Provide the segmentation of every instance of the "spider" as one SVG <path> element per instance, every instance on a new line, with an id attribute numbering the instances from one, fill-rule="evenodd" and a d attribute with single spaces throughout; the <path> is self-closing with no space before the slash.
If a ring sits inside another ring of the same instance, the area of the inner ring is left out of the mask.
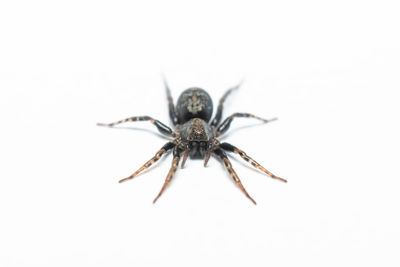
<path id="1" fill-rule="evenodd" d="M 165 181 L 159 193 L 154 200 L 153 203 L 157 201 L 164 191 L 172 179 L 178 167 L 180 159 L 182 158 L 181 167 L 183 168 L 188 156 L 193 159 L 197 158 L 204 159 L 204 166 L 206 166 L 212 153 L 222 160 L 227 170 L 234 181 L 246 196 L 256 205 L 255 201 L 248 193 L 241 182 L 225 152 L 232 152 L 237 154 L 256 168 L 267 174 L 272 178 L 287 182 L 286 180 L 273 174 L 262 166 L 249 156 L 242 150 L 226 142 L 220 143 L 217 138 L 226 132 L 230 127 L 233 120 L 240 117 L 257 119 L 266 123 L 276 120 L 277 118 L 267 120 L 249 113 L 234 113 L 221 122 L 224 102 L 231 92 L 239 88 L 241 83 L 227 90 L 220 100 L 214 118 L 210 121 L 213 111 L 213 104 L 210 95 L 204 90 L 197 87 L 193 87 L 185 90 L 179 97 L 175 108 L 169 87 L 164 78 L 164 85 L 166 90 L 169 110 L 169 116 L 176 130 L 173 130 L 162 122 L 149 116 L 136 116 L 110 123 L 98 123 L 97 126 L 106 126 L 111 127 L 125 122 L 148 121 L 155 125 L 160 132 L 165 135 L 174 139 L 168 142 L 149 160 L 141 167 L 131 175 L 119 181 L 121 183 L 134 178 L 138 174 L 149 167 L 161 158 L 161 156 L 171 149 L 173 150 L 173 157 L 172 164 Z"/>

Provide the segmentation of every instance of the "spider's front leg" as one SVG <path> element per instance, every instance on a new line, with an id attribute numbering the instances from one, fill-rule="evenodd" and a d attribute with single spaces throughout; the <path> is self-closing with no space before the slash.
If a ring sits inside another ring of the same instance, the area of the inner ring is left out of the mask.
<path id="1" fill-rule="evenodd" d="M 162 194 L 172 179 L 175 173 L 178 166 L 181 154 L 181 151 L 178 146 L 176 146 L 173 151 L 173 159 L 172 164 L 165 181 L 159 193 L 153 201 L 154 204 Z"/>
<path id="2" fill-rule="evenodd" d="M 258 169 L 262 171 L 268 175 L 272 178 L 280 180 L 284 182 L 287 182 L 287 180 L 277 176 L 273 174 L 258 163 L 253 159 L 246 154 L 243 150 L 241 150 L 234 146 L 228 143 L 221 143 L 219 147 L 229 152 L 233 152 L 240 155 L 244 160 L 248 162 L 253 166 Z"/>
<path id="3" fill-rule="evenodd" d="M 138 174 L 142 171 L 148 168 L 153 164 L 160 159 L 163 154 L 164 154 L 169 150 L 175 147 L 177 143 L 173 142 L 168 142 L 156 153 L 154 157 L 153 157 L 149 160 L 141 167 L 135 172 L 131 175 L 125 178 L 120 180 L 119 183 L 132 179 Z"/>
<path id="4" fill-rule="evenodd" d="M 244 187 L 241 182 L 238 176 L 234 170 L 231 163 L 226 154 L 222 149 L 218 148 L 219 149 L 214 150 L 214 153 L 220 157 L 223 161 L 223 162 L 231 177 L 232 177 L 235 182 L 247 197 L 256 205 L 256 203 L 254 199 L 249 195 Z"/>
<path id="5" fill-rule="evenodd" d="M 142 121 L 149 121 L 154 125 L 156 126 L 159 131 L 163 134 L 170 136 L 175 136 L 175 135 L 171 128 L 167 126 L 158 120 L 156 120 L 148 116 L 136 116 L 128 118 L 125 119 L 110 123 L 97 123 L 98 126 L 105 126 L 112 127 L 119 124 L 127 122 Z"/>

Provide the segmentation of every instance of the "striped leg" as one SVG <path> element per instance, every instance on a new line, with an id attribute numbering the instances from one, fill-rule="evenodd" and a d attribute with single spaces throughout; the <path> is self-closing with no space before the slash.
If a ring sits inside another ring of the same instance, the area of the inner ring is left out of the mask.
<path id="1" fill-rule="evenodd" d="M 174 150 L 174 155 L 173 159 L 172 164 L 162 188 L 159 193 L 153 201 L 154 204 L 162 194 L 172 179 L 175 173 L 179 163 L 180 157 L 180 152 L 176 146 Z"/>
<path id="2" fill-rule="evenodd" d="M 222 159 L 224 163 L 226 168 L 231 176 L 235 182 L 247 197 L 256 205 L 256 203 L 254 199 L 248 194 L 241 182 L 238 176 L 234 170 L 231 164 L 231 163 L 227 157 L 225 152 L 224 151 L 220 149 L 217 149 L 213 152 L 217 155 Z"/>
<path id="3" fill-rule="evenodd" d="M 210 125 L 215 127 L 220 123 L 222 115 L 223 109 L 223 104 L 226 99 L 230 94 L 233 91 L 239 88 L 241 85 L 243 81 L 242 80 L 239 84 L 233 87 L 226 91 L 224 95 L 221 98 L 219 102 L 218 108 L 215 116 Z"/>
<path id="4" fill-rule="evenodd" d="M 119 183 L 132 179 L 138 174 L 142 171 L 148 168 L 154 163 L 160 159 L 163 154 L 174 147 L 175 147 L 175 143 L 171 142 L 168 142 L 158 151 L 154 157 L 153 157 L 148 161 L 141 167 L 135 172 L 131 175 L 130 176 L 120 180 Z"/>
<path id="5" fill-rule="evenodd" d="M 233 152 L 240 155 L 241 157 L 252 165 L 256 168 L 262 171 L 268 175 L 272 178 L 280 180 L 284 182 L 286 182 L 288 181 L 280 177 L 276 176 L 270 172 L 254 160 L 250 157 L 243 151 L 232 145 L 228 143 L 223 143 L 219 146 L 223 149 L 227 151 Z"/>
<path id="6" fill-rule="evenodd" d="M 172 136 L 173 134 L 173 130 L 158 120 L 156 120 L 148 116 L 135 116 L 133 117 L 127 118 L 125 119 L 110 123 L 97 123 L 98 126 L 105 126 L 112 127 L 119 124 L 127 122 L 142 121 L 149 121 L 157 127 L 157 128 L 160 132 L 169 136 Z"/>
<path id="7" fill-rule="evenodd" d="M 230 125 L 234 118 L 239 117 L 254 118 L 262 121 L 266 123 L 269 122 L 276 120 L 277 120 L 277 118 L 273 118 L 269 120 L 247 113 L 234 113 L 223 121 L 218 127 L 216 132 L 217 136 L 218 136 L 224 133 L 229 129 Z"/>

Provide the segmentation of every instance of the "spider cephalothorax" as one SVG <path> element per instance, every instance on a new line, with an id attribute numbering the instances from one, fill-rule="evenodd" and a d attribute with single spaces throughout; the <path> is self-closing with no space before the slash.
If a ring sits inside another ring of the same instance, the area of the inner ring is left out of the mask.
<path id="1" fill-rule="evenodd" d="M 228 130 L 234 118 L 239 117 L 255 118 L 264 122 L 269 122 L 276 119 L 267 120 L 248 113 L 235 113 L 228 117 L 221 123 L 223 104 L 226 98 L 231 92 L 239 87 L 238 85 L 228 90 L 220 100 L 214 119 L 209 123 L 213 110 L 213 106 L 212 99 L 206 91 L 200 88 L 195 87 L 187 89 L 180 95 L 176 107 L 174 106 L 169 87 L 165 84 L 167 94 L 169 109 L 169 115 L 175 127 L 175 131 L 161 122 L 148 116 L 137 116 L 107 124 L 99 123 L 100 126 L 113 126 L 122 123 L 132 121 L 149 121 L 156 126 L 161 133 L 174 138 L 175 139 L 165 144 L 155 155 L 133 174 L 121 180 L 121 182 L 134 178 L 139 173 L 150 166 L 158 160 L 169 150 L 173 149 L 173 159 L 171 168 L 160 192 L 154 200 L 155 203 L 171 180 L 178 166 L 181 156 L 182 160 L 181 166 L 183 167 L 187 157 L 204 159 L 205 167 L 212 153 L 215 154 L 222 160 L 230 175 L 248 198 L 255 204 L 257 203 L 250 196 L 245 189 L 227 157 L 225 151 L 236 153 L 248 162 L 271 177 L 286 182 L 286 180 L 276 176 L 267 170 L 250 157 L 243 151 L 228 143 L 220 143 L 217 138 Z"/>

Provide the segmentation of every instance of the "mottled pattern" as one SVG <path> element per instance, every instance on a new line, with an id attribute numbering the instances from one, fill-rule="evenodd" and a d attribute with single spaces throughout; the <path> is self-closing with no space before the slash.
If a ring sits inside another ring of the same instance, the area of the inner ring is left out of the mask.
<path id="1" fill-rule="evenodd" d="M 202 159 L 206 157 L 210 142 L 214 137 L 213 132 L 210 126 L 203 120 L 198 118 L 194 118 L 184 124 L 180 129 L 179 134 L 183 143 L 186 144 L 187 150 L 189 150 L 189 156 L 192 158 L 200 158 Z"/>
<path id="2" fill-rule="evenodd" d="M 177 113 L 178 121 L 181 124 L 193 118 L 200 118 L 208 122 L 210 119 L 212 114 L 213 108 L 212 100 L 208 93 L 204 90 L 200 88 L 189 88 L 182 93 L 178 99 L 176 109 Z"/>
<path id="3" fill-rule="evenodd" d="M 184 124 L 180 130 L 180 135 L 183 141 L 207 141 L 211 140 L 214 136 L 211 127 L 203 120 L 198 118 L 194 118 Z"/>

